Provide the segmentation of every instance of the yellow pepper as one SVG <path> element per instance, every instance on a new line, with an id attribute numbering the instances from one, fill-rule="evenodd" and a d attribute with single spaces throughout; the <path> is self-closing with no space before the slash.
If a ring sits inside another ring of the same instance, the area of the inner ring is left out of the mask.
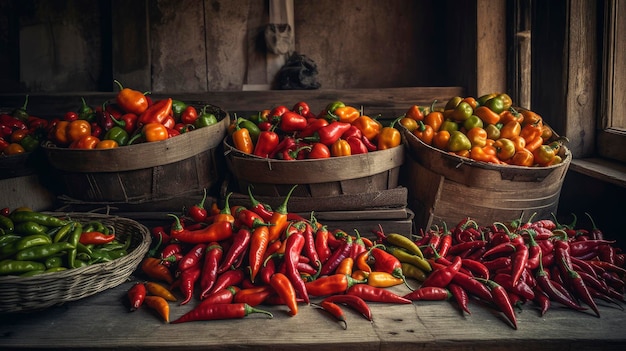
<path id="1" fill-rule="evenodd" d="M 400 145 L 401 141 L 401 135 L 398 129 L 395 128 L 395 123 L 400 120 L 402 116 L 395 120 L 388 126 L 382 128 L 378 137 L 377 144 L 378 150 L 383 150 L 392 148 Z"/>

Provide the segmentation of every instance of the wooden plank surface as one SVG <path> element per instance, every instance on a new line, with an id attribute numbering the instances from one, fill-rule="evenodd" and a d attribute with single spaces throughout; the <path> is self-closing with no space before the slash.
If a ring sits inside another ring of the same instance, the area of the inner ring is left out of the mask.
<path id="1" fill-rule="evenodd" d="M 518 329 L 514 330 L 491 307 L 470 301 L 471 315 L 462 315 L 452 301 L 432 302 L 414 302 L 410 305 L 372 304 L 373 321 L 369 322 L 349 308 L 345 308 L 348 329 L 344 331 L 339 324 L 319 309 L 301 304 L 297 316 L 289 317 L 285 306 L 257 306 L 273 313 L 273 320 L 257 313 L 240 320 L 194 322 L 179 324 L 164 324 L 152 310 L 144 308 L 129 313 L 123 302 L 126 291 L 134 282 L 130 281 L 117 287 L 81 300 L 50 308 L 40 312 L 2 315 L 0 319 L 0 346 L 3 350 L 32 349 L 131 350 L 212 350 L 237 348 L 260 350 L 413 350 L 417 349 L 440 350 L 623 350 L 626 346 L 626 335 L 623 331 L 626 315 L 623 310 L 600 303 L 600 319 L 589 313 L 571 311 L 556 304 L 542 318 L 533 303 L 524 305 L 517 313 Z M 170 302 L 171 319 L 174 320 L 193 308 L 197 302 L 193 301 L 184 307 Z M 405 286 L 391 288 L 400 295 L 409 291 Z M 311 302 L 320 302 L 318 297 Z"/>

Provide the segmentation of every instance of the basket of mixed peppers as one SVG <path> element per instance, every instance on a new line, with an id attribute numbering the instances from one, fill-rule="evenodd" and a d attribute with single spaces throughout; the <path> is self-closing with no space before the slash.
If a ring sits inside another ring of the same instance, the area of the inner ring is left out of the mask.
<path id="1" fill-rule="evenodd" d="M 313 113 L 306 102 L 300 100 L 291 109 L 283 105 L 264 110 L 249 118 L 235 118 L 228 130 L 228 144 L 236 151 L 242 154 L 271 159 L 284 160 L 323 159 L 327 158 L 363 154 L 379 150 L 386 150 L 401 145 L 401 134 L 395 127 L 396 120 L 385 126 L 377 119 L 364 114 L 361 110 L 340 101 L 331 102 L 318 114 Z"/>
<path id="2" fill-rule="evenodd" d="M 471 162 L 475 161 L 492 165 L 531 167 L 546 167 L 555 166 L 565 161 L 567 151 L 564 145 L 568 140 L 557 135 L 538 113 L 528 109 L 513 106 L 511 98 L 506 93 L 493 93 L 483 95 L 477 98 L 456 96 L 448 100 L 443 108 L 435 107 L 436 101 L 429 107 L 412 105 L 398 124 L 405 128 L 408 141 L 413 146 L 419 143 L 437 151 L 460 157 Z"/>

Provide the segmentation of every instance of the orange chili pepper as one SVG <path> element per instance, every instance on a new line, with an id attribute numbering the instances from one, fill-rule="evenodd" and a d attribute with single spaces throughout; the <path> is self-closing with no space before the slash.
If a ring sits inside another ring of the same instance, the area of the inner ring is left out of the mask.
<path id="1" fill-rule="evenodd" d="M 423 142 L 428 145 L 431 145 L 435 133 L 433 128 L 429 125 L 425 124 L 421 121 L 418 122 L 418 127 L 413 132 L 414 135 Z"/>
<path id="2" fill-rule="evenodd" d="M 407 111 L 405 114 L 405 117 L 412 119 L 416 121 L 423 121 L 425 117 L 424 111 L 425 109 L 424 108 L 419 106 L 420 105 L 412 105 Z"/>
<path id="3" fill-rule="evenodd" d="M 492 163 L 499 164 L 501 163 L 497 156 L 496 157 L 497 152 L 496 148 L 492 146 L 478 147 L 480 146 L 473 146 L 470 151 L 470 155 L 469 158 L 479 161 Z"/>
<path id="4" fill-rule="evenodd" d="M 170 320 L 169 318 L 170 310 L 168 302 L 164 298 L 160 296 L 152 295 L 147 295 L 144 299 L 144 303 L 149 307 L 156 311 L 163 319 L 168 324 Z"/>
<path id="5" fill-rule="evenodd" d="M 118 143 L 114 140 L 101 140 L 95 145 L 95 149 L 107 149 L 119 147 Z"/>
<path id="6" fill-rule="evenodd" d="M 369 250 L 366 250 L 357 255 L 355 262 L 356 268 L 361 271 L 366 272 L 368 273 L 372 271 L 372 267 L 368 264 L 369 254 Z"/>
<path id="7" fill-rule="evenodd" d="M 362 115 L 352 122 L 351 124 L 357 127 L 368 140 L 372 140 L 379 134 L 382 127 L 381 123 L 375 119 L 365 115 Z"/>
<path id="8" fill-rule="evenodd" d="M 245 153 L 252 154 L 254 148 L 254 144 L 251 137 L 249 130 L 246 128 L 241 128 L 239 123 L 234 123 L 235 129 L 232 135 L 233 142 L 236 149 Z"/>
<path id="9" fill-rule="evenodd" d="M 26 152 L 25 150 L 20 144 L 16 143 L 12 143 L 3 149 L 3 154 L 6 155 L 12 155 L 24 153 Z"/>
<path id="10" fill-rule="evenodd" d="M 533 152 L 542 145 L 544 141 L 541 137 L 541 135 L 538 135 L 533 139 L 529 141 L 527 141 L 525 148 L 530 151 Z"/>
<path id="11" fill-rule="evenodd" d="M 113 81 L 118 85 L 120 90 L 116 96 L 116 101 L 119 106 L 126 112 L 133 113 L 137 115 L 141 115 L 148 107 L 148 100 L 145 94 L 139 91 L 128 88 L 124 88 L 120 82 L 116 80 Z"/>
<path id="12" fill-rule="evenodd" d="M 255 228 L 252 234 L 250 243 L 249 256 L 250 278 L 253 283 L 258 273 L 265 258 L 265 253 L 268 247 L 269 243 L 269 230 L 267 226 L 260 226 Z"/>
<path id="13" fill-rule="evenodd" d="M 515 147 L 515 151 L 518 151 L 522 149 L 525 149 L 526 143 L 525 139 L 518 135 L 509 139 L 513 142 L 513 143 Z"/>
<path id="14" fill-rule="evenodd" d="M 295 289 L 293 285 L 286 275 L 277 271 L 270 279 L 270 284 L 285 303 L 289 309 L 289 315 L 294 316 L 298 313 L 298 307 Z"/>
<path id="15" fill-rule="evenodd" d="M 484 147 L 487 143 L 487 133 L 485 129 L 478 127 L 472 127 L 466 134 L 472 146 Z"/>
<path id="16" fill-rule="evenodd" d="M 394 286 L 404 284 L 404 280 L 393 275 L 393 274 L 383 271 L 371 271 L 367 276 L 367 285 L 376 287 L 385 288 Z"/>
<path id="17" fill-rule="evenodd" d="M 67 141 L 71 143 L 78 140 L 82 137 L 87 135 L 91 135 L 91 126 L 89 122 L 85 120 L 78 119 L 69 123 L 66 127 L 66 131 Z M 61 122 L 58 123 L 61 124 Z"/>
<path id="18" fill-rule="evenodd" d="M 542 121 L 542 117 L 538 114 L 530 110 L 525 109 L 521 109 L 520 113 L 524 116 L 524 121 L 523 119 L 522 125 L 532 124 L 536 124 Z"/>
<path id="19" fill-rule="evenodd" d="M 360 117 L 360 111 L 354 107 L 350 106 L 344 106 L 336 108 L 332 113 L 333 115 L 337 116 L 339 121 L 342 122 L 351 123 L 355 121 L 356 119 Z"/>
<path id="20" fill-rule="evenodd" d="M 164 281 L 170 284 L 174 283 L 173 282 L 173 277 L 168 267 L 162 264 L 161 260 L 157 258 L 153 257 L 145 257 L 140 266 L 142 271 L 151 278 Z"/>
<path id="21" fill-rule="evenodd" d="M 473 109 L 475 109 L 478 105 L 478 101 L 473 97 L 466 97 L 460 102 L 465 102 L 469 104 L 472 108 Z"/>
<path id="22" fill-rule="evenodd" d="M 511 121 L 515 121 L 521 124 L 523 123 L 524 117 L 523 115 L 513 108 L 512 107 L 500 113 L 500 121 L 498 122 L 505 124 Z"/>
<path id="23" fill-rule="evenodd" d="M 542 131 L 541 136 L 543 140 L 544 138 L 544 142 L 549 141 L 552 137 L 554 133 L 551 127 L 545 123 L 542 123 L 541 130 Z"/>
<path id="24" fill-rule="evenodd" d="M 442 150 L 446 150 L 448 143 L 450 139 L 450 134 L 447 130 L 443 130 L 435 133 L 435 134 L 432 141 L 433 145 L 434 146 Z"/>
<path id="25" fill-rule="evenodd" d="M 167 301 L 173 301 L 171 302 L 177 301 L 177 299 L 173 293 L 167 288 L 161 284 L 156 282 L 146 282 L 145 285 L 148 292 L 149 293 L 153 295 L 162 297 L 163 298 Z"/>
<path id="26" fill-rule="evenodd" d="M 500 122 L 500 115 L 491 110 L 489 107 L 485 106 L 480 106 L 474 109 L 474 114 L 480 118 L 485 124 L 496 124 Z"/>
<path id="27" fill-rule="evenodd" d="M 431 111 L 426 115 L 424 119 L 424 123 L 431 126 L 433 128 L 434 132 L 438 132 L 444 120 L 444 116 L 443 113 L 434 110 L 434 105 L 436 101 L 436 99 L 434 103 L 433 101 L 433 107 L 431 107 Z"/>
<path id="28" fill-rule="evenodd" d="M 352 257 L 348 256 L 343 259 L 338 266 L 335 271 L 336 274 L 342 274 L 351 275 L 353 271 L 354 264 L 354 260 Z"/>
<path id="29" fill-rule="evenodd" d="M 100 141 L 100 139 L 94 136 L 90 135 L 85 135 L 80 138 L 76 140 L 70 144 L 69 148 L 78 149 L 94 149 L 96 146 Z"/>
<path id="30" fill-rule="evenodd" d="M 344 139 L 340 138 L 331 145 L 331 156 L 335 157 L 344 156 L 350 156 L 351 154 L 351 148 L 348 142 Z"/>
<path id="31" fill-rule="evenodd" d="M 511 139 L 516 136 L 519 136 L 521 131 L 521 126 L 518 122 L 514 121 L 511 121 L 504 125 L 500 130 L 500 138 L 504 138 Z"/>
<path id="32" fill-rule="evenodd" d="M 541 130 L 542 123 L 539 123 L 535 124 L 526 124 L 522 127 L 519 135 L 524 138 L 527 144 L 532 140 L 536 139 L 539 135 L 540 138 L 542 134 L 542 128 Z"/>
<path id="33" fill-rule="evenodd" d="M 14 143 L 18 143 L 24 139 L 29 132 L 28 129 L 21 129 L 13 132 L 10 137 L 10 142 Z"/>
<path id="34" fill-rule="evenodd" d="M 509 161 L 509 164 L 520 166 L 525 166 L 529 167 L 533 166 L 534 162 L 534 157 L 531 151 L 530 151 L 526 149 L 521 149 L 523 150 L 518 150 Z"/>

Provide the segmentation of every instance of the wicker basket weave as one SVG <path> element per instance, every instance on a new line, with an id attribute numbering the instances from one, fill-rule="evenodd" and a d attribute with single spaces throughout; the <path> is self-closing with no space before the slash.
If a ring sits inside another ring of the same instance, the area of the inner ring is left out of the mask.
<path id="1" fill-rule="evenodd" d="M 85 267 L 27 277 L 9 276 L 0 277 L 0 313 L 34 311 L 71 301 L 77 300 L 117 286 L 127 280 L 137 267 L 147 252 L 151 243 L 150 231 L 145 226 L 131 219 L 107 215 L 88 213 L 58 213 L 48 213 L 59 217 L 64 216 L 83 223 L 95 220 L 114 227 L 116 235 L 120 241 L 124 241 L 131 235 L 131 242 L 128 254 L 113 261 L 90 265 Z"/>

